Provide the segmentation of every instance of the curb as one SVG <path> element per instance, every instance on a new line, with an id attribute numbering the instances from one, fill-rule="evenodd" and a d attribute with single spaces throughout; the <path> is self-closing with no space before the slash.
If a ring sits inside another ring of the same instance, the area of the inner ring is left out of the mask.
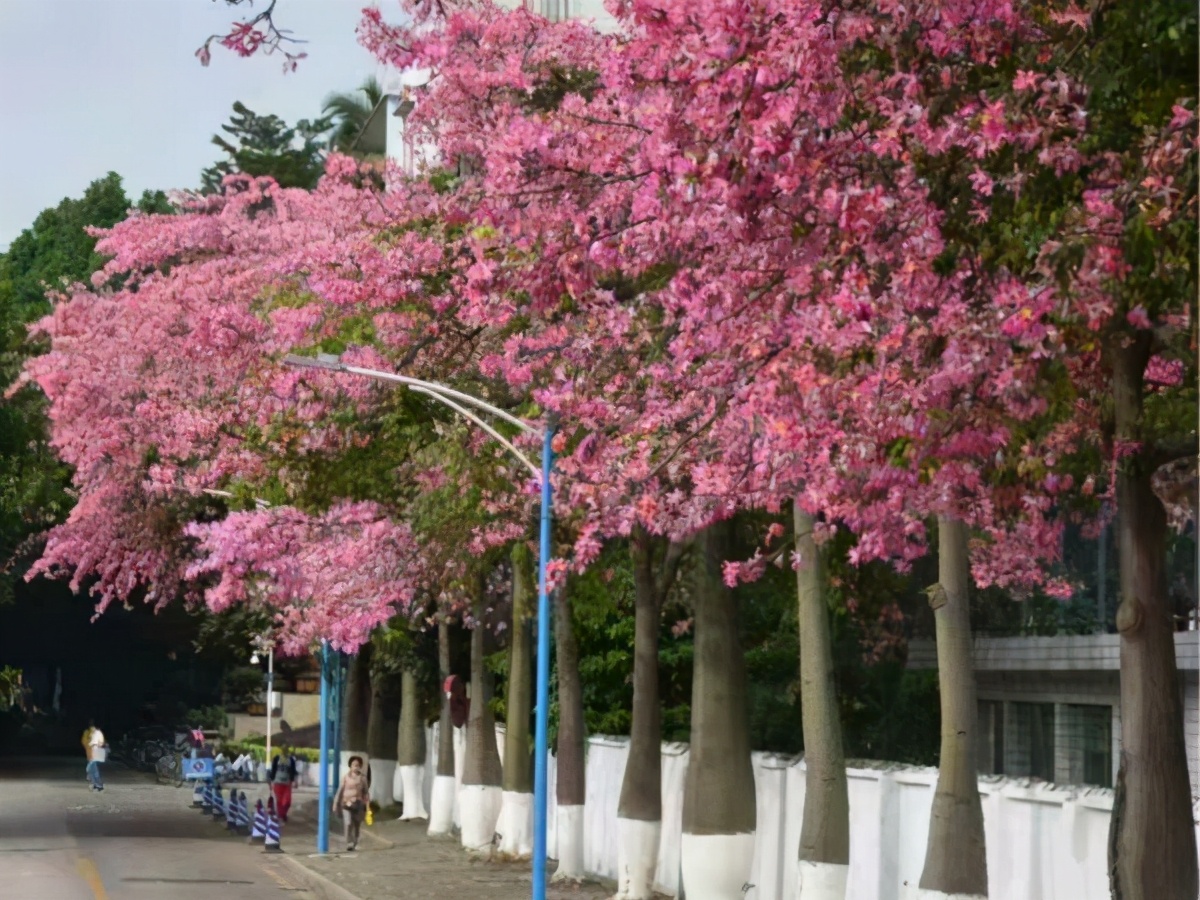
<path id="1" fill-rule="evenodd" d="M 276 858 L 287 865 L 297 877 L 305 881 L 307 889 L 312 890 L 320 894 L 324 900 L 362 900 L 360 898 L 321 874 L 314 871 L 295 858 L 287 855 L 282 855 Z"/>

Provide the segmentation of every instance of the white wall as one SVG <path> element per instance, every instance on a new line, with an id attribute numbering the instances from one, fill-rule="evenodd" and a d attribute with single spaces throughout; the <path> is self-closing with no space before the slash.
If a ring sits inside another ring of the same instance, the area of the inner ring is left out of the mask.
<path id="1" fill-rule="evenodd" d="M 1062 787 L 1018 779 L 986 776 L 980 779 L 988 850 L 989 900 L 1078 900 L 1107 897 L 1106 854 L 1112 790 Z M 917 885 L 923 864 L 936 770 L 883 763 L 865 763 L 848 768 L 851 821 L 851 855 L 848 900 L 903 900 L 906 884 Z M 796 859 L 805 793 L 805 767 L 802 760 L 756 752 L 753 759 L 758 805 L 756 850 L 748 900 L 797 900 Z M 584 860 L 588 872 L 613 880 L 617 873 L 617 806 L 628 750 L 628 738 L 594 737 L 589 741 L 586 769 Z M 663 745 L 663 830 L 655 887 L 664 893 L 678 896 L 683 786 L 689 753 L 686 744 Z M 554 759 L 549 770 L 549 855 L 556 855 Z M 432 784 L 432 752 L 426 782 Z M 428 746 L 437 746 L 432 728 Z"/>

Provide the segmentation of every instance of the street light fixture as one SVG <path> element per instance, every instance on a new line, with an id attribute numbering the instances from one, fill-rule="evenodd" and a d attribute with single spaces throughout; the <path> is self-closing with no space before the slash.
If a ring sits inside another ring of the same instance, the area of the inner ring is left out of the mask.
<path id="1" fill-rule="evenodd" d="M 320 354 L 314 358 L 292 354 L 283 359 L 285 365 L 300 368 L 313 368 L 371 378 L 397 384 L 436 400 L 480 427 L 499 442 L 541 481 L 541 500 L 538 581 L 538 636 L 536 682 L 534 818 L 534 841 L 532 867 L 532 900 L 546 900 L 547 829 L 550 614 L 546 569 L 549 557 L 552 514 L 552 490 L 550 477 L 553 465 L 554 422 L 548 420 L 540 427 L 524 421 L 478 398 L 437 383 L 382 371 L 345 364 L 336 355 Z M 463 404 L 488 413 L 513 425 L 528 434 L 542 436 L 543 448 L 540 469 L 504 436 Z"/>
<path id="2" fill-rule="evenodd" d="M 273 670 L 275 641 L 267 635 L 258 635 L 253 638 L 252 643 L 255 649 L 250 660 L 252 665 L 259 665 L 260 652 L 266 651 L 268 662 L 268 668 L 266 686 L 266 732 L 265 749 L 266 763 L 269 768 L 271 761 L 271 748 L 273 697 Z"/>

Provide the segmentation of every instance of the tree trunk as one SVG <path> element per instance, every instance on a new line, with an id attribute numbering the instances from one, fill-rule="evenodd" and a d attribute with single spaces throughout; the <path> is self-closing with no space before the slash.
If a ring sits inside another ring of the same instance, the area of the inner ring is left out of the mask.
<path id="1" fill-rule="evenodd" d="M 659 691 L 658 648 L 662 597 L 654 573 L 655 539 L 639 526 L 631 534 L 630 543 L 635 585 L 635 624 L 631 737 L 618 806 L 618 897 L 624 900 L 651 900 L 661 838 L 662 799 L 661 794 L 661 707 Z"/>
<path id="2" fill-rule="evenodd" d="M 373 672 L 370 681 L 371 703 L 369 712 L 366 745 L 369 761 L 369 773 L 371 800 L 381 807 L 393 803 L 393 785 L 396 769 L 395 754 L 399 724 L 400 712 L 398 705 L 399 695 L 394 675 Z"/>
<path id="3" fill-rule="evenodd" d="M 481 578 L 480 597 L 476 605 L 476 623 L 471 635 L 471 677 L 470 710 L 467 726 L 467 738 L 460 799 L 461 835 L 463 847 L 469 851 L 490 854 L 501 807 L 503 774 L 496 741 L 494 717 L 490 705 L 492 695 L 491 676 L 485 664 L 485 642 L 487 627 L 483 622 L 484 612 L 483 588 Z"/>
<path id="4" fill-rule="evenodd" d="M 582 880 L 586 875 L 583 858 L 583 833 L 585 793 L 585 729 L 578 642 L 574 630 L 572 604 L 564 589 L 557 592 L 554 623 L 559 710 L 557 741 L 557 772 L 556 789 L 557 813 L 558 866 L 554 876 L 555 880 Z"/>
<path id="5" fill-rule="evenodd" d="M 960 897 L 986 897 L 988 886 L 983 819 L 975 757 L 977 710 L 969 604 L 970 573 L 967 528 L 961 521 L 939 516 L 939 583 L 929 590 L 930 604 L 934 607 L 941 711 L 941 741 L 939 775 L 932 808 L 925 861 L 919 888 Z"/>
<path id="6" fill-rule="evenodd" d="M 530 727 L 533 681 L 532 675 L 531 616 L 536 588 L 533 583 L 532 558 L 527 547 L 518 542 L 513 549 L 512 621 L 508 657 L 509 670 L 506 703 L 505 754 L 503 769 L 503 796 L 499 830 L 500 838 L 498 850 L 502 856 L 513 859 L 527 859 L 532 856 L 533 796 L 533 763 Z"/>
<path id="7" fill-rule="evenodd" d="M 415 671 L 407 666 L 402 672 L 402 697 L 397 749 L 397 773 L 399 780 L 399 802 L 403 802 L 402 820 L 428 819 L 424 798 L 424 776 L 426 749 L 425 724 L 420 686 Z"/>
<path id="8" fill-rule="evenodd" d="M 1109 852 L 1110 883 L 1113 900 L 1194 900 L 1198 893 L 1197 856 L 1179 679 L 1175 654 L 1173 621 L 1165 573 L 1166 515 L 1152 488 L 1148 464 L 1136 456 L 1120 461 L 1117 477 L 1117 534 L 1121 596 L 1117 612 L 1117 627 L 1120 634 L 1121 754 L 1113 816 L 1110 821 Z M 1141 338 L 1111 352 L 1117 441 L 1141 440 L 1143 373 L 1149 354 L 1149 338 Z"/>
<path id="9" fill-rule="evenodd" d="M 367 733 L 370 714 L 371 698 L 370 672 L 371 664 L 371 644 L 364 645 L 350 663 L 347 670 L 342 722 L 340 771 L 344 774 L 348 769 L 348 759 L 355 755 L 363 757 L 365 767 L 369 761 L 367 750 Z"/>
<path id="10" fill-rule="evenodd" d="M 806 769 L 806 788 L 799 850 L 800 900 L 843 900 L 846 893 L 850 839 L 848 789 L 839 708 L 835 691 L 832 643 L 825 590 L 823 553 L 813 540 L 813 518 L 804 513 L 798 503 L 794 505 L 797 553 L 801 564 L 797 573 L 802 719 Z"/>
<path id="11" fill-rule="evenodd" d="M 437 765 L 431 796 L 428 834 L 434 836 L 451 834 L 454 826 L 454 813 L 457 791 L 455 772 L 454 727 L 452 719 L 449 695 L 444 686 L 451 675 L 450 625 L 444 616 L 439 616 L 438 633 L 439 685 L 440 706 Z"/>
<path id="12" fill-rule="evenodd" d="M 739 634 L 736 597 L 722 579 L 722 564 L 729 556 L 733 524 L 727 521 L 710 525 L 695 537 L 699 554 L 694 592 L 695 620 L 694 667 L 691 719 L 691 745 L 683 799 L 682 874 L 688 900 L 740 900 L 743 887 L 750 880 L 756 822 L 756 794 L 750 751 L 745 665 Z"/>

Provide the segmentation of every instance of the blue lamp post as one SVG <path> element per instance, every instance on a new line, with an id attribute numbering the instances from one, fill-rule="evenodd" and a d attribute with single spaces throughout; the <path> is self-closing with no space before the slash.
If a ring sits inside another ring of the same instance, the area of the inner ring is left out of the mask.
<path id="1" fill-rule="evenodd" d="M 480 399 L 439 384 L 396 374 L 344 364 L 337 356 L 322 354 L 315 358 L 290 355 L 283 360 L 285 365 L 334 371 L 391 382 L 430 397 L 447 406 L 485 431 L 505 447 L 541 482 L 541 501 L 538 576 L 539 591 L 537 624 L 538 638 L 536 679 L 534 814 L 534 838 L 532 868 L 532 900 L 545 900 L 546 890 L 548 784 L 548 729 L 551 611 L 546 579 L 546 569 L 550 554 L 552 515 L 553 423 L 548 421 L 541 429 Z M 535 466 L 512 442 L 463 404 L 482 410 L 513 425 L 528 434 L 541 436 L 543 443 L 541 467 Z M 327 824 L 319 827 L 319 852 L 328 852 Z M 327 723 L 322 715 L 322 760 L 326 757 Z M 321 799 L 322 817 L 327 804 L 327 785 L 322 781 Z M 325 678 L 322 682 L 322 709 L 325 710 Z M 321 778 L 326 779 L 326 768 L 322 765 Z"/>

